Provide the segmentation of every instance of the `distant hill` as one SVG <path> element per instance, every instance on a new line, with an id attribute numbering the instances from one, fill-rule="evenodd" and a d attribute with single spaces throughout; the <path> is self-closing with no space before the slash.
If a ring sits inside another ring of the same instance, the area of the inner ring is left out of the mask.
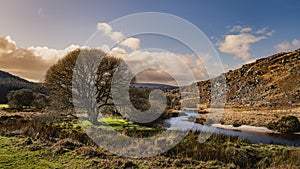
<path id="1" fill-rule="evenodd" d="M 138 88 L 144 88 L 159 89 L 163 89 L 168 90 L 168 89 L 170 90 L 178 88 L 177 86 L 173 86 L 164 84 L 160 84 L 148 83 L 135 83 L 131 85 Z"/>
<path id="2" fill-rule="evenodd" d="M 226 106 L 231 107 L 262 107 L 266 108 L 285 107 L 295 107 L 300 106 L 300 49 L 290 52 L 279 53 L 265 58 L 259 59 L 252 63 L 243 65 L 242 67 L 236 70 L 230 71 L 224 74 L 226 78 L 226 99 L 227 101 Z M 210 102 L 210 81 L 197 82 L 200 90 L 200 103 L 206 105 Z"/>
<path id="3" fill-rule="evenodd" d="M 17 90 L 25 88 L 30 89 L 34 88 L 35 84 L 35 83 L 30 82 L 26 80 L 11 74 L 7 72 L 3 71 L 0 70 L 0 104 L 4 104 L 7 103 L 7 99 L 6 97 L 7 95 L 10 91 Z"/>

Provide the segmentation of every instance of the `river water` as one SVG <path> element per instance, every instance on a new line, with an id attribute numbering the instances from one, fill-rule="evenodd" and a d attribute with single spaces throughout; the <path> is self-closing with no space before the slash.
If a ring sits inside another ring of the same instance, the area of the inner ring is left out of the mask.
<path id="1" fill-rule="evenodd" d="M 253 143 L 273 144 L 277 144 L 291 146 L 300 146 L 300 135 L 296 134 L 282 134 L 254 132 L 239 131 L 223 129 L 218 128 L 211 126 L 206 126 L 190 121 L 189 120 L 190 117 L 195 117 L 199 116 L 199 114 L 195 112 L 191 111 L 182 111 L 187 115 L 177 117 L 173 117 L 165 120 L 165 123 L 169 124 L 168 130 L 178 130 L 185 131 L 189 130 L 194 131 L 203 131 L 212 133 L 225 135 L 232 136 L 237 136 L 241 138 L 249 141 Z"/>

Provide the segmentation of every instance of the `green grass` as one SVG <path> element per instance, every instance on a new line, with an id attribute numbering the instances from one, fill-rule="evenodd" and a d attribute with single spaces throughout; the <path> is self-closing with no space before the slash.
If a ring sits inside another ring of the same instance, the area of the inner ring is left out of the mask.
<path id="1" fill-rule="evenodd" d="M 114 130 L 120 131 L 126 129 L 133 129 L 141 131 L 151 130 L 155 130 L 154 128 L 143 126 L 129 122 L 124 119 L 120 118 L 110 117 L 108 118 L 102 118 L 98 120 L 100 121 L 98 122 L 108 124 L 106 125 L 100 125 L 99 127 L 104 129 L 111 128 Z M 65 122 L 57 123 L 55 125 L 65 129 L 77 129 L 79 130 L 86 127 L 91 126 L 92 126 L 92 123 L 90 121 L 86 121 L 88 120 L 78 122 L 77 120 L 72 120 L 74 121 L 69 121 Z"/>
<path id="2" fill-rule="evenodd" d="M 167 152 L 155 157 L 142 159 L 133 159 L 115 156 L 99 148 L 85 146 L 81 147 L 77 147 L 73 150 L 67 149 L 66 151 L 59 153 L 56 152 L 53 145 L 46 146 L 40 141 L 33 141 L 33 144 L 28 145 L 24 144 L 24 138 L 8 137 L 0 137 L 0 168 L 6 168 L 10 169 L 21 168 L 108 168 L 127 168 L 124 166 L 134 166 L 134 168 L 207 168 L 221 168 L 225 169 L 234 168 L 282 168 L 297 168 L 299 165 L 299 148 L 272 145 L 252 144 L 245 143 L 240 140 L 222 139 L 218 136 L 212 136 L 211 141 L 201 144 L 194 139 L 197 135 L 191 134 L 174 148 Z M 36 150 L 31 147 L 41 147 Z M 97 151 L 96 155 L 93 151 Z"/>
<path id="3" fill-rule="evenodd" d="M 0 104 L 0 109 L 7 108 L 9 108 L 9 105 L 7 104 Z"/>
<path id="4" fill-rule="evenodd" d="M 28 168 L 71 168 L 69 169 L 78 168 L 92 168 L 93 162 L 101 159 L 97 158 L 91 158 L 89 159 L 85 156 L 75 153 L 75 151 L 70 151 L 60 154 L 56 154 L 50 150 L 44 148 L 40 150 L 34 151 L 28 150 L 31 145 L 27 146 L 20 145 L 25 140 L 18 138 L 0 137 L 0 168 L 12 169 L 21 168 L 19 169 Z M 36 142 L 32 145 L 39 145 L 40 143 Z"/>
<path id="5" fill-rule="evenodd" d="M 119 118 L 102 118 L 98 121 L 101 122 L 103 122 L 107 124 L 115 130 L 123 130 L 124 128 L 126 129 L 130 129 L 143 130 L 141 131 L 146 130 L 154 130 L 154 128 L 147 127 L 135 124 L 131 122 L 126 121 L 125 119 Z"/>
<path id="6" fill-rule="evenodd" d="M 26 122 L 17 120 L 15 124 L 1 125 L 1 132 L 13 131 L 22 129 L 24 132 L 20 138 L 12 137 L 0 137 L 0 168 L 125 168 L 129 166 L 137 166 L 141 168 L 233 168 L 292 168 L 300 165 L 300 147 L 281 146 L 277 145 L 251 144 L 236 137 L 231 137 L 213 134 L 205 143 L 199 143 L 199 133 L 194 133 L 190 132 L 180 143 L 170 150 L 155 157 L 143 159 L 133 159 L 116 156 L 95 145 L 83 131 L 80 123 L 76 120 L 71 120 L 51 121 L 50 115 L 46 122 L 38 118 Z M 121 118 L 105 118 L 98 120 L 102 123 L 107 123 L 113 128 L 120 131 L 124 134 L 131 137 L 148 137 L 153 134 L 158 134 L 160 130 L 147 130 L 152 128 L 150 128 L 131 123 Z M 34 139 L 33 144 L 22 144 L 27 137 Z M 129 147 L 122 147 L 122 143 L 114 146 L 118 146 L 126 152 L 132 148 Z M 25 130 L 29 127 L 35 129 L 40 135 L 32 134 L 32 130 Z M 83 121 L 82 126 L 93 126 L 89 121 Z M 172 140 L 172 138 L 156 140 L 163 143 Z M 114 140 L 114 136 L 106 136 L 104 131 L 104 137 Z M 98 129 L 100 129 L 108 127 L 102 124 Z"/>
<path id="7" fill-rule="evenodd" d="M 0 168 L 52 168 L 59 167 L 59 166 L 52 162 L 48 160 L 46 156 L 41 156 L 41 151 L 27 151 L 24 149 L 20 149 L 16 148 L 16 145 L 22 142 L 22 139 L 14 138 L 0 137 L 1 146 L 0 149 Z"/>
<path id="8" fill-rule="evenodd" d="M 32 145 L 26 145 L 28 146 L 21 145 L 24 140 L 25 139 L 12 137 L 0 137 L 0 168 L 14 169 L 17 168 L 23 169 L 24 168 L 71 168 L 69 169 L 78 168 L 126 168 L 125 165 L 128 168 L 134 167 L 135 168 L 143 168 L 147 169 L 154 168 L 181 168 L 184 166 L 189 168 L 193 168 L 197 166 L 203 168 L 230 168 L 230 166 L 220 162 L 214 161 L 216 160 L 206 162 L 202 161 L 197 161 L 189 159 L 175 159 L 159 156 L 151 158 L 141 159 L 136 159 L 124 158 L 116 156 L 113 156 L 109 153 L 107 153 L 100 149 L 98 151 L 105 156 L 95 156 L 91 157 L 87 155 L 81 154 L 82 152 L 79 148 L 62 153 L 57 154 L 51 150 L 51 147 L 48 148 L 44 147 L 40 150 L 35 151 L 28 148 L 37 145 L 42 146 L 40 142 L 35 141 Z"/>

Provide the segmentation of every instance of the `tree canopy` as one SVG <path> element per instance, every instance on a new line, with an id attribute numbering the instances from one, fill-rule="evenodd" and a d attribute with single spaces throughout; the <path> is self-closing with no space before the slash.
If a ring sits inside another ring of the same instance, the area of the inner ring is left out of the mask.
<path id="1" fill-rule="evenodd" d="M 97 120 L 99 115 L 99 109 L 105 106 L 109 106 L 113 105 L 111 94 L 111 85 L 114 73 L 118 66 L 122 60 L 115 57 L 109 56 L 104 52 L 98 49 L 78 49 L 69 53 L 63 58 L 60 60 L 47 71 L 45 80 L 45 84 L 50 90 L 50 96 L 52 107 L 53 107 L 59 110 L 66 110 L 74 108 L 74 102 L 78 107 L 76 108 L 82 108 L 84 112 L 88 114 L 88 118 L 92 123 L 97 124 Z"/>

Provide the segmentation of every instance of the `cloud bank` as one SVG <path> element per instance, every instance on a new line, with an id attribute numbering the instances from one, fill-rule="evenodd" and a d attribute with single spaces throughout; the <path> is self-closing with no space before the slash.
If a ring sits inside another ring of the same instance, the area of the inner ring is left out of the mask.
<path id="1" fill-rule="evenodd" d="M 112 40 L 119 43 L 119 46 L 109 50 L 109 46 L 105 45 L 99 48 L 108 53 L 108 55 L 118 57 L 124 59 L 132 65 L 135 70 L 143 69 L 145 67 L 152 67 L 152 69 L 141 71 L 143 72 L 134 72 L 138 74 L 137 78 L 139 82 L 158 83 L 162 83 L 174 85 L 177 85 L 174 79 L 178 80 L 182 84 L 188 84 L 194 82 L 186 79 L 187 74 L 190 70 L 197 81 L 205 80 L 220 74 L 208 74 L 206 68 L 213 70 L 219 70 L 223 67 L 228 70 L 228 65 L 208 62 L 212 57 L 206 53 L 200 56 L 195 56 L 195 54 L 183 54 L 151 50 L 141 50 L 140 47 L 141 39 L 132 37 L 126 38 L 122 32 L 116 32 L 108 23 L 97 23 L 97 29 Z M 8 36 L 6 37 L 0 37 L 0 69 L 22 77 L 28 80 L 38 82 L 43 81 L 46 71 L 61 58 L 71 51 L 77 48 L 89 48 L 87 47 L 81 47 L 77 45 L 72 45 L 62 50 L 47 48 L 49 47 L 34 46 L 26 48 L 19 48 L 13 40 Z M 173 78 L 163 70 L 167 70 L 173 74 Z M 246 29 L 234 28 L 244 32 L 250 31 Z M 126 48 L 133 49 L 130 51 L 124 50 Z"/>
<path id="2" fill-rule="evenodd" d="M 195 54 L 181 54 L 169 52 L 151 51 L 144 50 L 146 51 L 137 50 L 128 54 L 124 49 L 118 48 L 113 48 L 109 53 L 110 55 L 118 57 L 124 59 L 130 66 L 133 73 L 137 74 L 137 81 L 145 83 L 162 83 L 171 85 L 175 85 L 182 84 L 187 85 L 193 82 L 186 78 L 188 73 L 191 72 L 193 75 L 196 81 L 206 80 L 219 75 L 220 74 L 209 74 L 207 68 L 209 67 L 210 70 L 219 70 L 222 68 L 228 70 L 228 66 L 226 65 L 215 63 L 209 65 L 209 61 L 212 57 L 208 54 L 204 54 L 200 56 L 196 56 Z M 135 70 L 142 70 L 146 67 L 150 67 L 153 69 L 148 69 L 140 72 Z M 170 72 L 174 75 L 172 76 L 166 72 Z M 175 78 L 178 82 L 176 84 Z"/>
<path id="3" fill-rule="evenodd" d="M 46 71 L 61 58 L 67 53 L 80 46 L 72 45 L 65 49 L 61 50 L 53 49 L 46 47 L 36 47 L 22 48 L 18 48 L 15 42 L 8 36 L 6 37 L 0 37 L 0 69 L 22 77 L 30 81 L 39 82 L 43 81 Z"/>

